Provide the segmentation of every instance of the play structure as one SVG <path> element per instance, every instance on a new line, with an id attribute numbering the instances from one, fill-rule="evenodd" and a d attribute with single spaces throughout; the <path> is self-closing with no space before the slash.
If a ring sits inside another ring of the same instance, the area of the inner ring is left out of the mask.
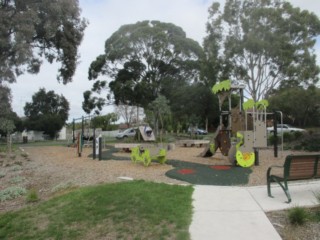
<path id="1" fill-rule="evenodd" d="M 150 126 L 146 125 L 144 126 L 139 126 L 139 133 L 141 136 L 144 142 L 145 141 L 155 141 L 155 137 L 154 133 L 151 128 Z"/>
<path id="2" fill-rule="evenodd" d="M 144 166 L 149 166 L 153 160 L 163 164 L 166 162 L 166 151 L 163 147 L 159 148 L 152 144 L 142 144 L 141 141 L 146 142 L 154 142 L 156 138 L 152 129 L 149 125 L 145 124 L 138 127 L 136 131 L 135 139 L 139 141 L 139 143 L 119 143 L 115 144 L 115 148 L 119 148 L 126 152 L 131 152 L 130 158 L 132 162 L 137 163 L 143 163 Z"/>
<path id="3" fill-rule="evenodd" d="M 136 128 L 134 138 L 140 143 L 123 143 L 123 142 L 115 144 L 115 148 L 119 148 L 122 149 L 127 152 L 131 151 L 132 148 L 136 147 L 141 145 L 140 141 L 147 142 L 154 142 L 155 140 L 155 136 L 153 131 L 151 127 L 147 125 L 143 125 Z"/>
<path id="4" fill-rule="evenodd" d="M 89 116 L 83 116 L 80 118 L 75 118 L 73 119 L 72 130 L 72 140 L 73 144 L 72 146 L 76 147 L 78 156 L 81 157 L 83 149 L 83 147 L 92 147 L 93 154 L 93 158 L 94 160 L 98 154 L 100 160 L 101 156 L 101 130 L 91 126 L 91 119 L 95 116 L 91 115 L 87 115 Z M 81 120 L 81 129 L 76 130 L 75 124 L 80 122 Z"/>
<path id="5" fill-rule="evenodd" d="M 135 146 L 131 148 L 131 158 L 132 162 L 136 163 L 140 162 L 144 164 L 144 166 L 149 166 L 152 161 L 156 161 L 162 164 L 166 163 L 166 150 L 163 148 L 156 148 L 148 146 L 148 148 L 145 148 L 141 145 L 137 146 Z M 145 142 L 150 142 L 155 141 L 155 137 L 154 133 L 152 129 L 149 125 L 145 125 L 143 126 L 139 126 L 138 129 L 138 136 L 137 136 L 139 140 L 143 140 Z"/>
<path id="6" fill-rule="evenodd" d="M 136 146 L 138 147 L 133 147 L 131 150 L 131 161 L 135 163 L 136 163 L 140 162 L 144 164 L 144 166 L 149 166 L 152 161 L 156 161 L 160 163 L 160 164 L 164 164 L 166 161 L 166 150 L 162 148 L 160 148 L 158 153 L 155 155 L 151 155 L 150 151 L 149 149 L 145 149 L 142 147 Z"/>
<path id="7" fill-rule="evenodd" d="M 220 118 L 219 125 L 213 137 L 200 156 L 205 157 L 213 156 L 217 151 L 219 149 L 222 155 L 227 156 L 232 165 L 238 165 L 244 167 L 251 167 L 255 162 L 257 153 L 259 149 L 267 147 L 266 117 L 267 115 L 266 110 L 268 103 L 265 99 L 255 103 L 253 100 L 243 101 L 243 97 L 244 85 L 232 85 L 230 80 L 226 80 L 213 86 L 212 90 L 214 94 L 217 94 L 219 101 Z M 236 93 L 239 98 L 239 102 L 236 107 L 232 108 L 232 95 Z"/>

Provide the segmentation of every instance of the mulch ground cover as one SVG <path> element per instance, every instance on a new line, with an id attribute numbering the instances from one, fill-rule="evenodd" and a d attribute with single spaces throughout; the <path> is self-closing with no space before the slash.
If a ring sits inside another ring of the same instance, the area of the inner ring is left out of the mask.
<path id="1" fill-rule="evenodd" d="M 188 162 L 183 161 L 179 160 L 167 160 L 165 163 L 171 165 L 175 168 L 167 172 L 166 171 L 166 176 L 175 179 L 187 182 L 191 184 L 204 185 L 211 185 L 228 186 L 243 185 L 248 184 L 249 176 L 253 171 L 249 168 L 236 167 L 227 165 L 210 165 Z M 107 146 L 107 150 L 103 151 L 102 154 L 101 160 L 124 160 L 126 161 L 130 160 L 130 157 L 116 156 L 113 154 L 119 151 L 112 146 Z"/>

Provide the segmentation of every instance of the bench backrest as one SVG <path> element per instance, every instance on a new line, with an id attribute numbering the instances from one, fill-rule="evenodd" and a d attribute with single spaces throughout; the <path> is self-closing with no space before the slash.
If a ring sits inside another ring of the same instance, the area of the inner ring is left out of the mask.
<path id="1" fill-rule="evenodd" d="M 320 155 L 316 154 L 317 155 L 314 154 L 310 155 L 288 155 L 286 158 L 284 166 L 284 177 L 288 179 L 305 179 L 309 178 L 318 177 L 320 176 L 319 167 L 320 169 L 319 162 Z"/>
<path id="2" fill-rule="evenodd" d="M 320 178 L 320 155 L 318 158 L 317 169 L 315 177 L 318 178 Z"/>

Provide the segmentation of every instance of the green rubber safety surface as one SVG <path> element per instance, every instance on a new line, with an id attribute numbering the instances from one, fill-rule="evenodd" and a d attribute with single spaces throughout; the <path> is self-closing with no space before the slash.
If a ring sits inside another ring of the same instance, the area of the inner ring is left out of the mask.
<path id="1" fill-rule="evenodd" d="M 101 154 L 101 160 L 123 160 L 127 161 L 130 160 L 130 157 L 118 156 L 112 155 L 115 153 L 119 152 L 119 149 L 117 149 L 110 145 L 108 145 L 107 144 L 106 149 L 103 150 Z M 91 158 L 92 158 L 93 154 L 91 154 L 87 156 Z M 96 159 L 97 161 L 99 157 L 97 153 L 96 155 Z"/>
<path id="2" fill-rule="evenodd" d="M 166 176 L 175 179 L 187 182 L 192 184 L 203 185 L 209 185 L 230 186 L 243 185 L 247 184 L 249 180 L 249 176 L 252 172 L 251 168 L 246 168 L 230 166 L 222 165 L 209 165 L 193 163 L 175 160 L 168 160 L 167 164 L 171 165 L 176 168 L 166 172 Z"/>
<path id="3" fill-rule="evenodd" d="M 249 180 L 249 176 L 252 172 L 251 168 L 246 168 L 224 165 L 210 165 L 194 163 L 177 160 L 167 160 L 165 163 L 171 165 L 175 168 L 165 173 L 167 177 L 187 182 L 192 184 L 201 185 L 210 185 L 227 186 L 246 185 Z M 130 161 L 130 157 L 120 157 L 113 155 L 115 153 L 119 151 L 112 146 L 108 146 L 102 153 L 102 160 L 119 160 Z M 92 154 L 88 156 L 92 158 Z M 146 172 L 148 169 L 146 167 Z"/>

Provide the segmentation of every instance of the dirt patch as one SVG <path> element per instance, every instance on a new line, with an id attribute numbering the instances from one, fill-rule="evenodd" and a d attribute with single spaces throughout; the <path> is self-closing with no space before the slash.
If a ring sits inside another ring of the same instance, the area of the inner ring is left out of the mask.
<path id="1" fill-rule="evenodd" d="M 290 224 L 288 216 L 288 210 L 282 210 L 284 211 L 279 211 L 266 213 L 266 214 L 270 221 L 278 232 L 280 236 L 281 236 L 283 240 L 295 240 L 316 239 L 320 239 L 320 222 L 315 222 L 309 221 L 306 223 L 300 226 L 301 225 L 294 225 Z M 316 211 L 319 213 L 320 209 L 319 207 L 317 208 L 310 208 L 309 211 Z"/>

